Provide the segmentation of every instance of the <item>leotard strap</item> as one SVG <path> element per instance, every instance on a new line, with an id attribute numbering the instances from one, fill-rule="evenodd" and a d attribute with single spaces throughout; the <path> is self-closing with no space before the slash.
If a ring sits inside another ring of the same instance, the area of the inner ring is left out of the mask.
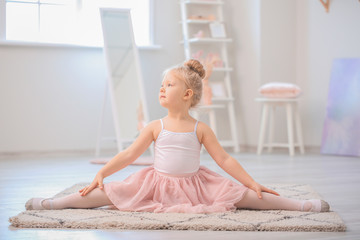
<path id="1" fill-rule="evenodd" d="M 194 132 L 196 133 L 197 128 L 198 124 L 199 121 L 197 121 L 195 125 Z"/>
<path id="2" fill-rule="evenodd" d="M 161 127 L 162 131 L 164 129 L 164 125 L 162 119 L 160 119 L 162 129 Z"/>
<path id="3" fill-rule="evenodd" d="M 198 122 L 197 120 L 194 128 L 194 132 L 196 133 L 197 128 L 199 120 Z M 162 129 L 161 127 L 162 131 L 164 128 L 163 120 L 161 118 L 160 120 Z"/>

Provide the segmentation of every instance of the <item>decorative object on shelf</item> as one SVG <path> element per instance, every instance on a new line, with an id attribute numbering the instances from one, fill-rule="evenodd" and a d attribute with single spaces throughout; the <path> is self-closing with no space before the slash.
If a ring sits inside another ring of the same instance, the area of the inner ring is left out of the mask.
<path id="1" fill-rule="evenodd" d="M 222 68 L 223 66 L 223 62 L 220 57 L 218 53 L 211 53 L 211 52 L 206 55 L 206 56 L 207 57 L 203 56 L 204 52 L 203 50 L 198 50 L 198 51 L 192 54 L 191 57 L 199 61 L 204 65 L 206 66 L 207 64 L 207 62 L 211 62 L 212 67 L 218 68 Z"/>
<path id="2" fill-rule="evenodd" d="M 324 7 L 327 13 L 329 12 L 330 0 L 319 0 Z"/>
<path id="3" fill-rule="evenodd" d="M 191 57 L 201 62 L 202 64 L 204 60 L 202 57 L 204 51 L 202 50 L 198 50 L 198 51 L 192 54 Z"/>
<path id="4" fill-rule="evenodd" d="M 211 37 L 216 38 L 225 38 L 226 36 L 226 34 L 224 24 L 216 22 L 212 23 L 210 23 L 209 26 L 210 27 Z"/>
<path id="5" fill-rule="evenodd" d="M 200 15 L 193 15 L 187 18 L 190 20 L 204 20 L 211 21 L 215 21 L 216 19 L 215 15 L 211 14 L 206 16 Z"/>
<path id="6" fill-rule="evenodd" d="M 204 31 L 200 30 L 195 34 L 193 36 L 196 38 L 203 38 L 204 36 Z"/>
<path id="7" fill-rule="evenodd" d="M 360 156 L 360 93 L 360 58 L 347 58 L 343 59 L 335 59 L 333 62 L 329 87 L 327 107 L 326 108 L 327 112 L 325 118 L 322 137 L 321 153 L 325 154 L 329 154 L 353 156 Z"/>
<path id="8" fill-rule="evenodd" d="M 220 68 L 224 67 L 223 66 L 223 62 L 220 57 L 219 54 L 215 53 L 208 53 L 207 58 L 211 59 L 211 60 L 213 67 Z"/>
<path id="9" fill-rule="evenodd" d="M 208 79 L 204 78 L 203 81 L 203 90 L 202 103 L 205 105 L 211 105 L 212 103 L 212 99 L 213 95 L 211 85 L 210 87 Z"/>
<path id="10" fill-rule="evenodd" d="M 203 92 L 202 101 L 204 105 L 211 105 L 212 103 L 212 99 L 213 95 L 211 86 L 209 84 L 209 79 L 212 74 L 214 65 L 215 59 L 211 57 L 207 57 L 203 63 L 201 63 L 205 66 L 206 70 L 206 74 L 203 80 Z M 202 54 L 201 52 L 200 57 Z"/>
<path id="11" fill-rule="evenodd" d="M 211 85 L 212 93 L 214 98 L 223 98 L 227 97 L 227 96 L 224 84 L 223 82 L 212 82 Z"/>
<path id="12" fill-rule="evenodd" d="M 271 82 L 261 86 L 258 91 L 261 95 L 265 97 L 276 98 L 294 98 L 299 96 L 302 92 L 302 91 L 299 86 L 295 85 L 295 84 L 279 82 Z"/>

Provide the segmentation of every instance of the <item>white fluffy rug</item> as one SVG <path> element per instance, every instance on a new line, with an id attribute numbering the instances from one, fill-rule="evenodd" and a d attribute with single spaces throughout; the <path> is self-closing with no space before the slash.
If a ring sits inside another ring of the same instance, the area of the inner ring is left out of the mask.
<path id="1" fill-rule="evenodd" d="M 125 212 L 101 208 L 103 209 L 77 209 L 55 210 L 33 210 L 23 212 L 16 216 L 9 219 L 12 226 L 22 228 L 63 228 L 86 229 L 135 229 L 158 230 L 188 230 L 241 231 L 345 231 L 346 227 L 339 215 L 335 212 L 315 213 L 292 211 L 273 210 L 269 211 L 251 210 L 238 210 L 234 212 L 207 214 L 160 213 Z M 321 198 L 309 185 L 298 184 L 273 184 L 267 186 L 277 191 L 283 196 L 301 199 Z M 58 197 L 75 192 L 88 183 L 77 184 L 63 191 L 54 197 Z"/>

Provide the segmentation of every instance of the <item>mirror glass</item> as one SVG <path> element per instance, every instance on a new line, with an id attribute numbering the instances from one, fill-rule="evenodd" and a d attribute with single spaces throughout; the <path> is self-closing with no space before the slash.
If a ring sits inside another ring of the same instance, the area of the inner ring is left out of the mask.
<path id="1" fill-rule="evenodd" d="M 144 98 L 145 99 L 137 49 L 135 43 L 131 20 L 130 10 L 126 9 L 100 9 L 101 18 L 104 42 L 104 52 L 107 65 L 108 75 L 108 83 L 109 87 L 118 146 L 119 150 L 123 150 L 127 143 L 132 142 L 137 136 L 139 132 L 148 120 Z"/>

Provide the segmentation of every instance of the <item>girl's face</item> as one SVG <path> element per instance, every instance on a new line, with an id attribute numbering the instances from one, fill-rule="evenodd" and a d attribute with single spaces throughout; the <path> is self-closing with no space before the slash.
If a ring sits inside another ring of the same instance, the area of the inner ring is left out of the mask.
<path id="1" fill-rule="evenodd" d="M 165 76 L 162 82 L 162 83 L 159 94 L 159 98 L 160 104 L 164 107 L 168 108 L 170 106 L 179 106 L 179 104 L 184 104 L 184 97 L 186 93 L 187 88 L 184 81 L 178 77 L 175 71 L 169 71 Z"/>

